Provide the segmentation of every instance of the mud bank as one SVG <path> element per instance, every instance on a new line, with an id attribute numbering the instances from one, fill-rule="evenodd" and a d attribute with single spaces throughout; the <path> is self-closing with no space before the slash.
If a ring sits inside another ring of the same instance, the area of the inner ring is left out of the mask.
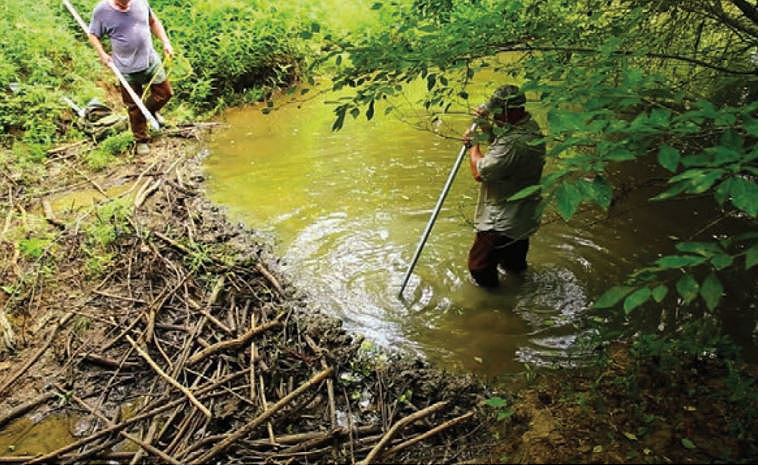
<path id="1" fill-rule="evenodd" d="M 53 451 L 31 452 L 3 444 L 2 463 L 103 461 L 159 463 L 247 463 L 462 462 L 478 457 L 487 446 L 486 409 L 482 407 L 485 388 L 471 378 L 445 374 L 420 361 L 379 351 L 358 336 L 346 334 L 337 320 L 309 309 L 307 299 L 281 276 L 269 247 L 256 241 L 256 232 L 228 222 L 223 213 L 204 198 L 195 143 L 166 138 L 155 144 L 152 158 L 138 159 L 103 179 L 89 178 L 101 197 L 90 206 L 45 213 L 56 233 L 45 254 L 28 263 L 10 250 L 3 251 L 15 266 L 5 270 L 7 282 L 31 268 L 44 265 L 50 273 L 37 273 L 31 282 L 32 289 L 3 297 L 15 331 L 15 351 L 4 357 L 1 384 L 0 424 L 9 424 L 30 411 L 39 420 L 54 413 L 75 416 L 87 426 Z M 108 254 L 107 268 L 92 269 L 92 228 L 86 222 L 114 231 L 100 254 Z"/>

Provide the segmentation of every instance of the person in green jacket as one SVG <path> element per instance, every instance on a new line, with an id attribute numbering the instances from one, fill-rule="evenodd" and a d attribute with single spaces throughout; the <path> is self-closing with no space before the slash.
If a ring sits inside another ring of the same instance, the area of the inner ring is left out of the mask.
<path id="1" fill-rule="evenodd" d="M 498 265 L 508 273 L 521 275 L 527 268 L 526 258 L 529 247 L 529 238 L 539 227 L 541 210 L 539 194 L 512 201 L 507 200 L 523 188 L 540 183 L 546 153 L 543 135 L 538 125 L 524 107 L 526 100 L 524 93 L 516 86 L 506 85 L 498 88 L 489 101 L 477 110 L 479 118 L 487 121 L 480 125 L 490 143 L 486 153 L 482 153 L 478 141 L 473 141 L 474 135 L 468 130 L 463 138 L 469 151 L 471 172 L 475 180 L 481 183 L 478 201 L 474 219 L 476 236 L 468 256 L 468 268 L 475 282 L 486 289 L 499 286 Z"/>

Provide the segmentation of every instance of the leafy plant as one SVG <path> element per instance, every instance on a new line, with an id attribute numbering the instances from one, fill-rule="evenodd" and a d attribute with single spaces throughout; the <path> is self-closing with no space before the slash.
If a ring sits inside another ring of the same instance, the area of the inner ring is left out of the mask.
<path id="1" fill-rule="evenodd" d="M 131 147 L 134 142 L 134 138 L 131 131 L 125 131 L 107 138 L 100 143 L 100 147 L 105 152 L 113 156 L 117 156 L 122 154 Z"/>
<path id="2" fill-rule="evenodd" d="M 511 406 L 511 402 L 505 399 L 496 396 L 485 400 L 485 404 L 490 407 L 496 410 L 497 416 L 497 420 L 500 421 L 508 419 L 513 415 L 513 411 Z"/>
<path id="3" fill-rule="evenodd" d="M 44 237 L 33 237 L 31 238 L 23 239 L 19 241 L 19 250 L 23 256 L 29 259 L 36 259 L 40 258 L 51 243 L 51 239 Z"/>
<path id="4" fill-rule="evenodd" d="M 99 171 L 103 169 L 112 163 L 116 160 L 114 156 L 109 152 L 101 148 L 97 148 L 90 151 L 85 155 L 85 160 L 89 168 L 94 171 Z"/>
<path id="5" fill-rule="evenodd" d="M 710 227 L 677 244 L 675 249 L 596 299 L 595 308 L 631 323 L 648 310 L 654 314 L 663 305 L 695 309 L 699 302 L 712 314 L 723 303 L 725 274 L 751 274 L 758 259 L 758 80 L 751 51 L 758 40 L 758 18 L 753 7 L 735 0 L 722 1 L 730 7 L 713 11 L 707 2 L 686 3 L 648 1 L 632 2 L 495 0 L 438 2 L 426 0 L 411 5 L 382 3 L 380 8 L 395 20 L 384 28 L 331 41 L 318 60 L 334 69 L 333 88 L 350 91 L 334 105 L 334 130 L 342 128 L 347 116 L 373 118 L 376 102 L 399 94 L 412 83 L 424 83 L 428 92 L 419 105 L 426 109 L 429 122 L 470 112 L 478 104 L 471 83 L 478 76 L 486 76 L 492 89 L 502 83 L 519 82 L 531 102 L 547 112 L 546 138 L 550 170 L 539 185 L 528 187 L 511 198 L 516 199 L 541 192 L 544 210 L 552 209 L 565 221 L 570 221 L 584 204 L 607 211 L 620 191 L 609 170 L 621 164 L 658 165 L 648 181 L 653 185 L 663 185 L 648 203 L 663 215 L 672 201 L 694 197 L 711 198 L 716 216 Z M 739 220 L 745 234 L 734 235 L 718 229 L 725 218 Z M 445 4 L 436 15 L 432 5 Z M 690 320 L 700 313 L 681 313 Z M 631 325 L 629 335 L 639 329 Z"/>

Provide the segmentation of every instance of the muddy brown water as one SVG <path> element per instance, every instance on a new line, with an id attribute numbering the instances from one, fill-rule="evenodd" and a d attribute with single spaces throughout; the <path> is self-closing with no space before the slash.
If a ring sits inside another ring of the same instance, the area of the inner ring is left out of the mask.
<path id="1" fill-rule="evenodd" d="M 214 134 L 205 164 L 210 198 L 228 209 L 231 216 L 271 237 L 282 257 L 285 270 L 299 287 L 308 292 L 323 310 L 342 319 L 348 328 L 364 334 L 380 346 L 418 353 L 449 369 L 493 375 L 517 371 L 527 364 L 571 366 L 584 360 L 575 342 L 585 330 L 581 322 L 596 295 L 630 272 L 672 248 L 674 238 L 685 238 L 711 220 L 692 203 L 646 206 L 653 191 L 641 189 L 628 193 L 609 220 L 595 212 L 584 213 L 568 224 L 549 214 L 532 240 L 529 256 L 530 268 L 523 283 L 506 278 L 498 291 L 489 293 L 473 285 L 466 268 L 467 252 L 474 235 L 470 223 L 478 189 L 464 162 L 402 299 L 397 296 L 406 269 L 459 148 L 459 142 L 419 128 L 424 120 L 412 110 L 421 106 L 411 97 L 394 102 L 398 114 L 349 120 L 341 131 L 331 132 L 333 106 L 323 104 L 338 97 L 328 93 L 311 99 L 280 106 L 265 116 L 259 104 L 230 110 L 224 115 L 229 127 Z M 459 136 L 468 125 L 467 116 L 453 115 L 434 128 L 448 136 Z M 488 88 L 494 88 L 490 82 L 479 85 L 480 101 Z M 531 111 L 544 126 L 544 116 L 537 107 Z"/>

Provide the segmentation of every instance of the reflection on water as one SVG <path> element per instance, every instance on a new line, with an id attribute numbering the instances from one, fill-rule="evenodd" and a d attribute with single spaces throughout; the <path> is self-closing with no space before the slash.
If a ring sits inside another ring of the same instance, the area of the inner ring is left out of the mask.
<path id="1" fill-rule="evenodd" d="M 582 356 L 570 350 L 580 332 L 579 322 L 595 294 L 672 244 L 668 236 L 691 230 L 702 222 L 695 211 L 675 213 L 664 222 L 648 209 L 636 209 L 651 193 L 642 191 L 630 194 L 623 207 L 630 211 L 605 222 L 586 213 L 570 225 L 549 217 L 531 241 L 530 268 L 523 281 L 507 280 L 495 293 L 482 290 L 473 285 L 466 268 L 467 251 L 473 239 L 471 220 L 477 186 L 463 166 L 407 288 L 404 302 L 396 297 L 405 271 L 458 150 L 459 143 L 412 127 L 393 117 L 349 122 L 341 132 L 330 132 L 333 115 L 325 97 L 294 105 L 285 106 L 264 117 L 256 107 L 235 108 L 225 115 L 230 127 L 215 134 L 207 164 L 210 198 L 228 207 L 230 213 L 275 240 L 291 277 L 299 287 L 309 292 L 327 313 L 341 317 L 349 328 L 365 334 L 379 344 L 421 353 L 449 368 L 492 374 L 520 370 L 522 363 L 573 365 Z M 460 118 L 445 123 L 462 132 L 468 121 Z"/>

